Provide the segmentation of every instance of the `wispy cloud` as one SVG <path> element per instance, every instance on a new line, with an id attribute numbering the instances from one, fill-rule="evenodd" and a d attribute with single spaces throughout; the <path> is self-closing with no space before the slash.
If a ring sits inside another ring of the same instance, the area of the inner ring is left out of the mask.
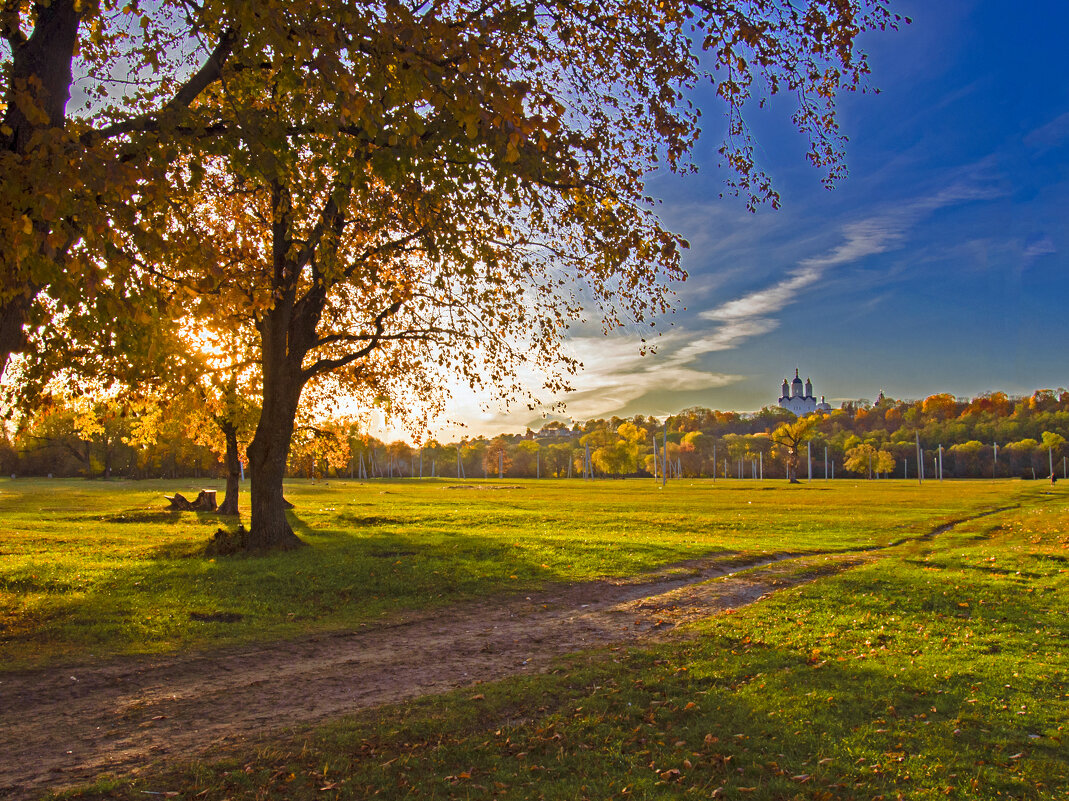
<path id="1" fill-rule="evenodd" d="M 717 324 L 712 332 L 697 335 L 673 356 L 673 364 L 688 364 L 702 354 L 733 349 L 749 339 L 769 333 L 779 327 L 778 312 L 798 301 L 802 294 L 820 283 L 833 268 L 859 262 L 902 246 L 911 228 L 924 218 L 940 208 L 995 196 L 1000 193 L 989 186 L 969 182 L 958 184 L 872 217 L 842 226 L 842 241 L 825 252 L 802 260 L 780 280 L 771 285 L 726 302 L 700 313 L 699 318 Z"/>
<path id="2" fill-rule="evenodd" d="M 586 337 L 570 341 L 570 346 L 575 356 L 585 365 L 573 382 L 575 390 L 565 398 L 569 415 L 579 418 L 609 414 L 651 392 L 705 390 L 729 385 L 741 380 L 742 376 L 696 369 L 674 356 L 665 358 L 657 354 L 640 355 L 638 340 L 633 338 Z M 689 337 L 682 332 L 672 332 L 660 338 L 658 345 L 660 352 L 677 352 Z"/>
<path id="3" fill-rule="evenodd" d="M 1030 259 L 1057 253 L 1057 249 L 1052 240 L 1047 235 L 1030 242 L 1025 248 L 1023 255 L 1026 259 Z"/>
<path id="4" fill-rule="evenodd" d="M 1035 129 L 1025 136 L 1023 142 L 1029 147 L 1042 151 L 1055 147 L 1069 138 L 1069 112 L 1065 112 L 1044 125 Z"/>
<path id="5" fill-rule="evenodd" d="M 795 299 L 800 291 L 819 280 L 823 274 L 823 268 L 807 265 L 790 272 L 786 278 L 771 286 L 748 294 L 701 313 L 699 316 L 703 319 L 728 323 L 745 323 L 751 320 L 764 317 L 780 310 Z"/>
<path id="6" fill-rule="evenodd" d="M 568 353 L 585 365 L 572 380 L 573 391 L 551 401 L 563 401 L 566 405 L 563 413 L 573 419 L 587 419 L 620 413 L 629 404 L 652 393 L 702 391 L 729 385 L 742 380 L 743 376 L 701 370 L 655 354 L 641 355 L 642 342 L 638 336 L 590 336 L 573 337 L 567 344 Z M 550 403 L 533 411 L 521 403 L 508 409 L 485 406 L 485 398 L 459 383 L 452 383 L 451 388 L 450 418 L 468 426 L 461 429 L 442 420 L 437 421 L 435 435 L 449 437 L 521 429 L 526 426 L 538 427 L 540 415 L 548 413 L 558 417 L 558 410 Z M 675 351 L 688 338 L 682 331 L 672 331 L 659 338 L 658 345 L 665 351 Z M 530 387 L 538 387 L 542 378 L 532 371 L 521 371 L 521 382 Z"/>
<path id="7" fill-rule="evenodd" d="M 840 241 L 824 251 L 797 261 L 795 266 L 773 283 L 700 312 L 697 318 L 713 325 L 698 328 L 679 326 L 657 339 L 657 354 L 641 356 L 638 337 L 579 336 L 569 341 L 570 353 L 585 365 L 573 381 L 574 391 L 561 398 L 566 404 L 566 413 L 577 420 L 617 413 L 635 401 L 668 392 L 704 391 L 742 382 L 747 376 L 702 369 L 698 360 L 705 354 L 728 351 L 780 327 L 779 313 L 827 280 L 835 269 L 905 246 L 911 228 L 940 208 L 991 197 L 999 193 L 982 181 L 966 180 L 870 217 L 840 226 Z M 484 412 L 479 422 L 500 427 L 512 425 L 530 417 L 528 412 Z"/>

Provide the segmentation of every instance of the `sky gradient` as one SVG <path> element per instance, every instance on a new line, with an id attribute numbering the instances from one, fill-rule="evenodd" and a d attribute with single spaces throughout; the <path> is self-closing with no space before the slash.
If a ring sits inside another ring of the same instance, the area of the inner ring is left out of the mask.
<path id="1" fill-rule="evenodd" d="M 579 337 L 570 344 L 586 365 L 561 419 L 672 413 L 690 406 L 749 411 L 777 402 L 781 380 L 797 367 L 836 408 L 843 399 L 875 398 L 881 389 L 893 398 L 921 398 L 938 391 L 967 396 L 994 389 L 1016 394 L 1069 385 L 1069 83 L 1065 76 L 1069 2 L 1041 0 L 1021 6 L 1004 0 L 902 1 L 893 9 L 914 20 L 898 32 L 867 35 L 863 40 L 880 94 L 847 95 L 840 103 L 841 127 L 848 136 L 849 177 L 829 192 L 804 159 L 806 142 L 789 127 L 790 108 L 777 102 L 750 117 L 761 145 L 758 155 L 782 196 L 782 208 L 750 214 L 739 199 L 719 198 L 725 175 L 717 169 L 720 112 L 708 86 L 695 93 L 708 125 L 695 153 L 700 172 L 689 176 L 652 176 L 649 186 L 665 224 L 691 241 L 683 260 L 691 279 L 678 288 L 681 309 L 663 322 L 656 355 L 639 357 L 637 337 Z M 459 392 L 450 416 L 467 424 L 467 435 L 538 428 L 545 422 L 539 413 L 478 409 L 478 399 Z M 436 434 L 449 438 L 457 431 L 446 425 Z"/>

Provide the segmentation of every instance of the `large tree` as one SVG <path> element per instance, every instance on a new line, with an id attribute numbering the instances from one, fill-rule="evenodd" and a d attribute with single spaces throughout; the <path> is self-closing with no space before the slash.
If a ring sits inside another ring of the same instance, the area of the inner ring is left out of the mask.
<path id="1" fill-rule="evenodd" d="M 663 229 L 651 212 L 643 177 L 660 165 L 685 170 L 700 116 L 685 97 L 691 86 L 708 76 L 726 104 L 728 121 L 722 155 L 748 203 L 779 200 L 755 161 L 743 111 L 751 96 L 787 91 L 797 99 L 794 120 L 812 144 L 809 157 L 833 179 L 841 169 L 841 142 L 834 116 L 835 93 L 857 86 L 868 68 L 855 46 L 862 30 L 896 24 L 882 0 L 812 0 L 801 8 L 785 0 L 674 2 L 473 2 L 355 4 L 338 0 L 252 4 L 158 3 L 153 14 L 60 0 L 48 5 L 17 5 L 3 19 L 12 54 L 7 105 L 14 199 L 3 215 L 15 246 L 5 269 L 3 320 L 21 320 L 39 293 L 84 302 L 84 285 L 124 286 L 122 270 L 150 282 L 152 297 L 196 318 L 252 327 L 258 338 L 263 392 L 261 418 L 249 450 L 252 479 L 251 548 L 295 545 L 280 490 L 295 417 L 307 389 L 337 385 L 404 412 L 406 397 L 439 398 L 448 371 L 512 395 L 517 366 L 532 362 L 559 389 L 574 365 L 559 348 L 569 324 L 594 315 L 606 330 L 649 319 L 671 306 L 668 283 L 681 277 L 678 237 Z M 162 79 L 121 92 L 118 104 L 96 99 L 75 122 L 65 112 L 76 49 L 114 69 L 128 40 L 135 66 L 171 59 Z M 75 164 L 61 209 L 41 186 L 40 169 Z M 58 68 L 47 95 L 27 93 L 18 76 Z M 110 24 L 126 19 L 135 38 L 124 40 Z M 62 29 L 65 44 L 57 49 L 51 32 Z M 49 102 L 52 113 L 23 114 Z"/>

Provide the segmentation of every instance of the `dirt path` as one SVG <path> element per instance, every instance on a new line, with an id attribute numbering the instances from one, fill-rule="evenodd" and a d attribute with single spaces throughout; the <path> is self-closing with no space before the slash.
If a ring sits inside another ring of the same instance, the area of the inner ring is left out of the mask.
<path id="1" fill-rule="evenodd" d="M 602 581 L 555 587 L 530 596 L 492 599 L 409 616 L 403 621 L 350 633 L 321 636 L 199 655 L 178 654 L 150 659 L 126 659 L 100 665 L 9 674 L 0 676 L 0 797 L 26 798 L 93 778 L 101 772 L 122 773 L 164 757 L 198 755 L 222 744 L 251 739 L 297 724 L 312 723 L 366 708 L 547 667 L 558 655 L 600 645 L 651 640 L 681 623 L 745 604 L 786 583 L 774 565 L 794 555 L 785 554 L 756 563 L 740 563 L 724 556 L 675 564 L 661 571 L 620 581 Z M 744 575 L 733 575 L 754 567 L 763 568 Z"/>
<path id="2" fill-rule="evenodd" d="M 0 674 L 0 797 L 27 798 L 92 779 L 102 772 L 121 774 L 163 758 L 197 756 L 221 745 L 256 739 L 294 725 L 313 723 L 363 709 L 528 671 L 544 670 L 559 655 L 601 645 L 651 641 L 683 623 L 753 602 L 769 592 L 858 564 L 879 547 L 831 555 L 807 555 L 811 570 L 786 572 L 782 563 L 798 555 L 782 554 L 755 562 L 740 562 L 729 553 L 675 564 L 656 572 L 626 579 L 558 586 L 524 597 L 496 598 L 408 615 L 404 620 L 341 634 L 324 635 L 203 654 L 120 660 L 91 666 Z M 957 522 L 923 535 L 923 540 L 951 529 Z"/>

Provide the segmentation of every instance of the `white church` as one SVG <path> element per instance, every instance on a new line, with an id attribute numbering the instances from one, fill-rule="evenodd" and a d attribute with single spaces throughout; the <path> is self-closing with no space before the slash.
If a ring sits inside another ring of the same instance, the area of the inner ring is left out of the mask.
<path id="1" fill-rule="evenodd" d="M 797 370 L 794 380 L 789 385 L 786 377 L 783 381 L 781 389 L 782 394 L 778 402 L 779 406 L 799 416 L 817 411 L 830 412 L 832 407 L 825 401 L 823 394 L 818 402 L 813 394 L 811 379 L 807 378 L 803 386 Z"/>

